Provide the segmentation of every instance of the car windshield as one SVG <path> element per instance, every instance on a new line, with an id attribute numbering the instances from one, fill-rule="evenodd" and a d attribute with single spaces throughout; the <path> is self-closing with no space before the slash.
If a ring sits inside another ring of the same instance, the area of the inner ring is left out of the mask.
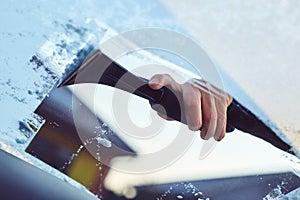
<path id="1" fill-rule="evenodd" d="M 0 81 L 0 107 L 2 114 L 0 122 L 0 148 L 76 187 L 81 192 L 95 195 L 100 199 L 134 198 L 139 199 L 246 199 L 293 199 L 299 196 L 300 179 L 299 150 L 300 150 L 298 112 L 296 104 L 297 85 L 295 76 L 299 70 L 295 65 L 298 40 L 296 23 L 298 3 L 292 2 L 262 2 L 257 0 L 250 2 L 191 1 L 187 2 L 166 0 L 144 1 L 68 1 L 61 2 L 29 0 L 21 1 L 1 2 L 0 22 L 2 27 L 0 41 L 1 47 L 0 62 L 1 66 Z M 221 142 L 200 139 L 200 131 L 190 131 L 186 125 L 177 121 L 168 121 L 159 117 L 152 108 L 156 93 L 145 93 L 144 87 L 135 83 L 146 83 L 154 74 L 169 74 L 180 83 L 188 82 L 199 88 L 215 92 L 215 86 L 227 92 L 234 97 L 235 113 L 239 113 L 234 128 Z M 93 67 L 94 60 L 97 69 L 105 67 L 106 71 L 85 70 Z M 247 123 L 249 113 L 253 115 L 251 123 Z M 264 136 L 270 131 L 273 136 Z M 100 79 L 98 72 L 105 77 Z M 124 70 L 132 73 L 125 75 Z"/>

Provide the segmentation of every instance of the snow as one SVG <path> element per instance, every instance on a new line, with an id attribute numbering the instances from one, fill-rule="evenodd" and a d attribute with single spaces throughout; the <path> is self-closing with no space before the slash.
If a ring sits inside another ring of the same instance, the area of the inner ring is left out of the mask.
<path id="1" fill-rule="evenodd" d="M 104 147 L 108 147 L 108 148 L 112 146 L 111 141 L 108 140 L 108 139 L 100 137 L 97 137 L 96 140 L 97 140 L 99 144 L 103 145 Z"/>
<path id="2" fill-rule="evenodd" d="M 119 32 L 146 27 L 158 27 L 172 29 L 185 34 L 189 33 L 182 27 L 186 24 L 180 25 L 168 11 L 157 1 L 141 1 L 130 0 L 125 2 L 119 1 L 112 1 L 80 0 L 74 1 L 68 0 L 58 3 L 56 1 L 34 0 L 22 1 L 12 0 L 2 2 L 0 10 L 0 21 L 1 27 L 0 36 L 0 65 L 1 69 L 0 78 L 0 109 L 1 113 L 0 122 L 0 148 L 7 151 L 85 191 L 87 191 L 84 187 L 53 168 L 28 154 L 24 151 L 34 135 L 44 123 L 43 119 L 32 114 L 35 109 L 64 76 L 68 74 L 76 65 L 72 66 L 74 59 L 82 60 L 91 47 L 101 40 L 111 37 L 114 33 L 110 27 Z M 243 148 L 245 143 L 256 144 L 261 142 L 236 134 L 238 136 L 229 136 L 226 142 L 222 145 L 218 145 L 215 154 L 222 152 L 223 148 L 227 149 L 236 142 L 243 151 L 232 157 L 233 160 L 242 159 L 241 155 L 246 152 L 251 155 L 248 160 L 248 167 L 259 169 L 258 163 L 265 163 L 271 171 L 286 171 L 291 162 L 285 162 L 281 152 L 263 143 L 255 151 L 249 152 Z M 141 61 L 146 63 L 149 61 L 174 66 L 161 58 L 164 58 L 177 64 L 181 64 L 187 67 L 188 64 L 169 55 L 153 51 L 159 54 L 160 59 L 146 52 L 141 52 L 119 60 L 125 65 L 139 65 Z M 156 152 L 165 143 L 155 143 L 150 140 L 142 144 L 136 141 L 124 138 L 141 152 Z M 121 133 L 111 120 L 109 112 L 102 107 L 97 114 L 111 124 L 114 129 Z M 153 177 L 149 176 L 141 180 L 137 177 L 134 183 L 129 185 L 137 185 L 153 181 Z M 104 138 L 98 138 L 99 143 L 106 147 L 111 147 L 111 142 Z M 199 148 L 194 148 L 189 156 L 193 157 L 199 153 Z M 217 176 L 221 176 L 225 174 L 230 175 L 230 166 Z M 73 57 L 75 49 L 83 49 L 82 54 Z M 297 171 L 298 167 L 297 160 L 293 160 L 293 170 Z M 135 196 L 135 191 L 127 188 L 129 196 Z M 235 92 L 241 90 L 229 84 L 226 88 L 234 88 Z M 267 153 L 258 155 L 255 153 L 263 151 Z M 170 178 L 166 175 L 161 175 L 165 180 Z M 170 123 L 169 128 L 178 126 Z M 140 117 L 136 122 L 142 125 Z M 104 89 L 108 95 L 112 91 Z M 210 157 L 207 162 L 215 162 Z M 34 131 L 28 124 L 34 125 Z M 223 159 L 219 162 L 226 162 L 229 160 Z M 207 169 L 211 169 L 211 165 L 207 164 Z M 179 199 L 185 195 L 178 194 Z M 255 158 L 260 162 L 252 162 Z M 136 112 L 136 118 L 141 116 Z M 108 97 L 105 101 L 111 102 Z M 255 169 L 252 173 L 258 173 Z M 186 176 L 192 176 L 192 172 Z"/>

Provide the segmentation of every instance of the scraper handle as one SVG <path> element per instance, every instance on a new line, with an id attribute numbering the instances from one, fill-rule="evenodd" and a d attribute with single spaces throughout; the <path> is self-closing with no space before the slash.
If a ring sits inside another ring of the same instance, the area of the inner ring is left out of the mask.
<path id="1" fill-rule="evenodd" d="M 290 153 L 296 155 L 291 146 L 284 141 L 268 126 L 259 119 L 249 110 L 239 103 L 237 100 L 233 99 L 232 103 L 231 103 L 227 109 L 227 117 L 226 132 L 232 132 L 235 128 L 242 131 L 250 134 L 254 136 L 262 139 L 272 144 L 278 148 L 282 150 Z M 149 101 L 153 109 L 170 117 L 182 123 L 187 124 L 184 110 L 182 94 L 168 87 L 163 87 L 160 91 L 162 97 L 156 101 Z M 148 90 L 152 90 L 150 86 Z"/>
<path id="2" fill-rule="evenodd" d="M 142 92 L 147 93 L 148 96 L 154 97 L 154 92 L 159 93 L 161 94 L 159 95 L 155 94 L 156 98 L 148 98 L 150 104 L 152 108 L 153 109 L 158 112 L 163 114 L 177 121 L 187 124 L 187 122 L 185 114 L 182 93 L 175 91 L 171 88 L 167 86 L 162 87 L 160 90 L 154 90 L 152 89 L 147 85 L 148 90 L 147 92 L 144 88 Z M 227 124 L 226 131 L 229 132 L 233 131 L 235 127 L 229 123 L 227 121 Z M 145 84 L 149 84 L 148 83 L 148 80 L 145 79 Z M 235 106 L 235 104 L 234 103 L 229 106 Z M 229 118 L 233 121 L 235 119 Z M 233 111 L 236 112 L 236 110 Z"/>

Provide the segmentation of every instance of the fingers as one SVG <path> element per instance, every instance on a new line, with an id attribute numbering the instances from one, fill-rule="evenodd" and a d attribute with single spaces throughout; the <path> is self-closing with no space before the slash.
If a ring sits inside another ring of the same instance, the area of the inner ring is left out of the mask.
<path id="1" fill-rule="evenodd" d="M 224 100 L 217 99 L 219 100 L 215 100 L 217 113 L 217 124 L 214 136 L 214 139 L 217 141 L 221 141 L 225 136 L 226 132 L 227 114 L 227 104 L 225 100 L 223 99 Z"/>
<path id="2" fill-rule="evenodd" d="M 201 105 L 202 109 L 202 113 L 203 117 L 202 116 L 203 124 L 201 132 L 201 138 L 207 140 L 214 136 L 215 134 L 216 129 L 217 125 L 217 111 L 214 97 L 208 93 L 204 92 L 202 92 Z"/>
<path id="3" fill-rule="evenodd" d="M 222 98 L 215 99 L 217 111 L 217 125 L 216 132 L 214 136 L 214 138 L 216 141 L 220 141 L 224 138 L 226 133 L 227 117 L 227 107 L 231 104 L 233 99 L 231 96 L 224 92 L 222 92 Z"/>
<path id="4" fill-rule="evenodd" d="M 183 97 L 184 107 L 187 124 L 190 130 L 194 131 L 201 130 L 201 138 L 207 140 L 213 137 L 216 141 L 220 141 L 224 138 L 226 133 L 227 113 L 227 107 L 232 103 L 232 97 L 220 89 L 213 86 L 213 93 L 206 86 L 206 90 L 202 90 L 202 87 L 188 83 L 182 84 L 181 85 L 172 79 L 172 77 L 166 74 L 159 74 L 152 77 L 149 82 L 149 86 L 153 89 L 159 89 L 166 85 L 170 86 L 173 90 L 181 92 Z M 163 118 L 168 120 L 172 120 L 172 119 L 160 113 L 157 114 Z M 215 95 L 216 92 L 219 95 Z"/>
<path id="5" fill-rule="evenodd" d="M 200 129 L 202 125 L 202 120 L 201 101 L 201 94 L 198 90 L 198 89 L 194 87 L 191 84 L 187 83 L 186 83 L 181 85 L 183 98 L 185 114 L 188 126 L 190 130 L 195 131 L 200 130 Z"/>
<path id="6" fill-rule="evenodd" d="M 227 106 L 231 104 L 232 99 L 229 95 L 223 92 L 222 97 L 223 98 L 220 98 L 221 96 L 216 97 L 210 93 L 204 92 L 202 92 L 202 99 L 203 125 L 201 133 L 201 137 L 206 140 L 211 138 L 212 136 L 217 141 L 221 141 L 225 136 L 226 132 L 227 116 Z"/>
<path id="7" fill-rule="evenodd" d="M 213 136 L 216 141 L 220 141 L 224 138 L 226 133 L 227 115 L 227 107 L 232 103 L 232 97 L 222 90 L 207 82 L 203 80 L 192 79 L 191 83 L 202 93 L 202 102 L 203 124 L 201 136 L 204 139 L 208 139 Z"/>

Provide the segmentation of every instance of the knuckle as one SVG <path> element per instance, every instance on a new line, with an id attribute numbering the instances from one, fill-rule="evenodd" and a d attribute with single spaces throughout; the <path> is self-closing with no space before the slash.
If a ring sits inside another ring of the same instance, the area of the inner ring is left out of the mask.
<path id="1" fill-rule="evenodd" d="M 228 106 L 232 103 L 233 99 L 233 97 L 229 95 L 226 96 L 228 96 L 227 101 L 227 106 Z"/>
<path id="2" fill-rule="evenodd" d="M 156 79 L 160 80 L 164 77 L 163 76 L 162 74 L 157 74 L 153 76 L 152 75 L 151 79 Z"/>
<path id="3" fill-rule="evenodd" d="M 166 74 L 161 74 L 162 77 L 167 78 L 171 80 L 172 80 L 174 79 L 170 76 L 172 75 Z"/>

